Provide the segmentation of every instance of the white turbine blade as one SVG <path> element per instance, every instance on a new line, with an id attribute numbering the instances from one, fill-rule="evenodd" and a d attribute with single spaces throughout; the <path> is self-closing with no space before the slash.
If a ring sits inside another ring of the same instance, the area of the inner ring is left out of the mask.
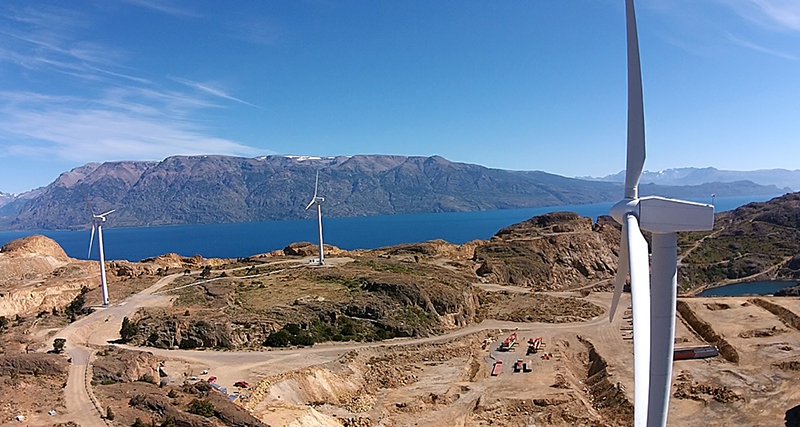
<path id="1" fill-rule="evenodd" d="M 92 245 L 96 227 L 95 226 L 93 223 L 92 227 L 90 240 L 87 258 L 91 258 L 91 253 Z"/>
<path id="2" fill-rule="evenodd" d="M 633 317 L 634 353 L 634 426 L 646 426 L 649 403 L 649 387 L 651 334 L 650 325 L 650 294 L 648 245 L 640 230 L 637 218 L 629 213 L 625 218 L 625 224 L 627 239 L 629 264 L 631 279 L 631 286 Z"/>
<path id="3" fill-rule="evenodd" d="M 314 194 L 313 198 L 315 199 L 317 198 L 318 190 L 319 172 L 318 170 L 316 173 L 315 186 L 314 190 Z"/>
<path id="4" fill-rule="evenodd" d="M 621 235 L 620 250 L 618 261 L 618 268 L 615 280 L 615 286 L 611 306 L 609 312 L 609 321 L 612 322 L 625 284 L 629 269 L 628 262 L 627 234 L 623 226 Z"/>
<path id="5" fill-rule="evenodd" d="M 312 199 L 310 203 L 306 206 L 305 210 L 307 210 L 313 206 L 316 200 L 316 196 L 314 199 Z"/>
<path id="6" fill-rule="evenodd" d="M 102 214 L 96 215 L 99 217 L 104 217 L 109 214 L 110 214 L 116 211 L 116 209 L 113 209 L 109 211 Z"/>
<path id="7" fill-rule="evenodd" d="M 625 197 L 631 199 L 638 197 L 638 186 L 645 162 L 645 137 L 642 84 L 637 31 L 633 0 L 626 0 L 627 46 L 628 78 L 628 110 L 627 149 L 625 187 Z"/>

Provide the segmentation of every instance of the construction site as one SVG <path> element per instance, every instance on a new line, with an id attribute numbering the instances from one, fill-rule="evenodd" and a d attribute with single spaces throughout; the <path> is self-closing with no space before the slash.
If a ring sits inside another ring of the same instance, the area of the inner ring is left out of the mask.
<path id="1" fill-rule="evenodd" d="M 331 255 L 322 268 L 308 266 L 309 256 L 270 255 L 248 260 L 209 260 L 168 256 L 144 263 L 113 262 L 109 282 L 110 293 L 116 300 L 104 309 L 94 267 L 83 261 L 70 260 L 44 239 L 33 240 L 32 255 L 4 255 L 3 262 L 25 261 L 28 270 L 41 269 L 41 282 L 4 277 L 2 308 L 7 313 L 0 337 L 0 378 L 4 391 L 0 397 L 4 425 L 101 427 L 105 425 L 256 426 L 328 427 L 353 426 L 627 426 L 633 423 L 633 362 L 630 294 L 624 293 L 614 322 L 607 320 L 612 297 L 606 277 L 580 283 L 572 289 L 543 290 L 475 279 L 468 250 L 439 243 L 423 258 L 406 247 Z M 677 304 L 675 354 L 668 425 L 703 426 L 797 426 L 800 400 L 800 297 L 682 297 Z M 93 310 L 73 309 L 78 299 Z M 289 337 L 286 343 L 269 339 L 280 334 Z M 266 314 L 250 307 L 276 307 Z M 163 274 L 167 266 L 182 273 Z M 213 267 L 214 278 L 203 273 Z M 412 310 L 409 301 L 421 301 Z"/>

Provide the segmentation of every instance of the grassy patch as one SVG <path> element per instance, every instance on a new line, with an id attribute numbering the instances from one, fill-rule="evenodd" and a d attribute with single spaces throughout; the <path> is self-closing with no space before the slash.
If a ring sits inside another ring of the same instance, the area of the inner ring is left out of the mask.
<path id="1" fill-rule="evenodd" d="M 427 276 L 426 272 L 412 266 L 411 264 L 381 260 L 360 260 L 353 263 L 355 265 L 362 265 L 378 272 L 385 272 L 397 274 L 420 276 Z"/>
<path id="2" fill-rule="evenodd" d="M 333 323 L 316 320 L 306 325 L 287 324 L 280 330 L 269 335 L 263 345 L 269 347 L 284 347 L 292 345 L 305 346 L 310 346 L 316 343 L 331 341 L 353 341 L 368 342 L 393 338 L 393 334 L 379 325 L 374 324 L 368 321 L 343 316 L 339 316 Z"/>

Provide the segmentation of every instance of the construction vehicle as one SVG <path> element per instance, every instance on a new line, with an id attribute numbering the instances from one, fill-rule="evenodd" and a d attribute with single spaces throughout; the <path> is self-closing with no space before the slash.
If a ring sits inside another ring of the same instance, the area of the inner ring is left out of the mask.
<path id="1" fill-rule="evenodd" d="M 517 344 L 517 336 L 516 332 L 514 332 L 502 343 L 501 344 L 498 348 L 499 351 L 511 351 L 516 344 Z"/>
<path id="2" fill-rule="evenodd" d="M 543 344 L 542 339 L 541 337 L 536 337 L 538 338 L 528 340 L 528 349 L 526 354 L 528 355 L 532 354 L 536 354 Z"/>
<path id="3" fill-rule="evenodd" d="M 517 359 L 513 367 L 513 371 L 516 373 L 517 373 L 523 370 L 524 363 L 522 359 Z"/>
<path id="4" fill-rule="evenodd" d="M 498 376 L 500 373 L 502 369 L 502 364 L 503 364 L 502 360 L 496 360 L 494 364 L 493 368 L 491 372 L 491 376 Z"/>

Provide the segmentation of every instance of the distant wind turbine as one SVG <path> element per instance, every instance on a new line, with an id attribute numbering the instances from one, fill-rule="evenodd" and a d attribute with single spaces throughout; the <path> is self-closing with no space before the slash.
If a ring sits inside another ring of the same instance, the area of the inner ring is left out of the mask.
<path id="1" fill-rule="evenodd" d="M 677 284 L 677 232 L 711 230 L 714 222 L 714 207 L 710 205 L 657 197 L 638 197 L 638 185 L 645 163 L 645 133 L 640 60 L 633 0 L 626 0 L 628 76 L 628 112 L 627 157 L 624 198 L 610 209 L 612 217 L 623 226 L 621 240 L 619 262 L 609 319 L 613 320 L 627 275 L 630 272 L 634 331 L 634 426 L 662 427 L 666 425 L 671 382 L 674 343 Z M 641 230 L 652 232 L 652 273 L 649 265 L 648 246 Z"/>
<path id="2" fill-rule="evenodd" d="M 102 225 L 106 220 L 106 216 L 116 211 L 114 209 L 101 214 L 95 214 L 86 194 L 84 192 L 84 198 L 91 215 L 92 227 L 88 253 L 87 257 L 91 257 L 91 252 L 95 231 L 96 229 L 98 236 L 98 243 L 101 281 L 102 301 L 103 307 L 108 307 L 109 303 L 108 290 L 104 260 L 104 253 L 102 229 Z"/>
<path id="3" fill-rule="evenodd" d="M 316 205 L 317 209 L 318 229 L 319 237 L 319 256 L 318 265 L 324 265 L 324 260 L 323 237 L 322 226 L 321 203 L 325 201 L 324 197 L 318 196 L 318 189 L 319 173 L 317 170 L 316 176 L 314 194 L 312 199 L 305 209 L 306 211 L 314 205 Z"/>

